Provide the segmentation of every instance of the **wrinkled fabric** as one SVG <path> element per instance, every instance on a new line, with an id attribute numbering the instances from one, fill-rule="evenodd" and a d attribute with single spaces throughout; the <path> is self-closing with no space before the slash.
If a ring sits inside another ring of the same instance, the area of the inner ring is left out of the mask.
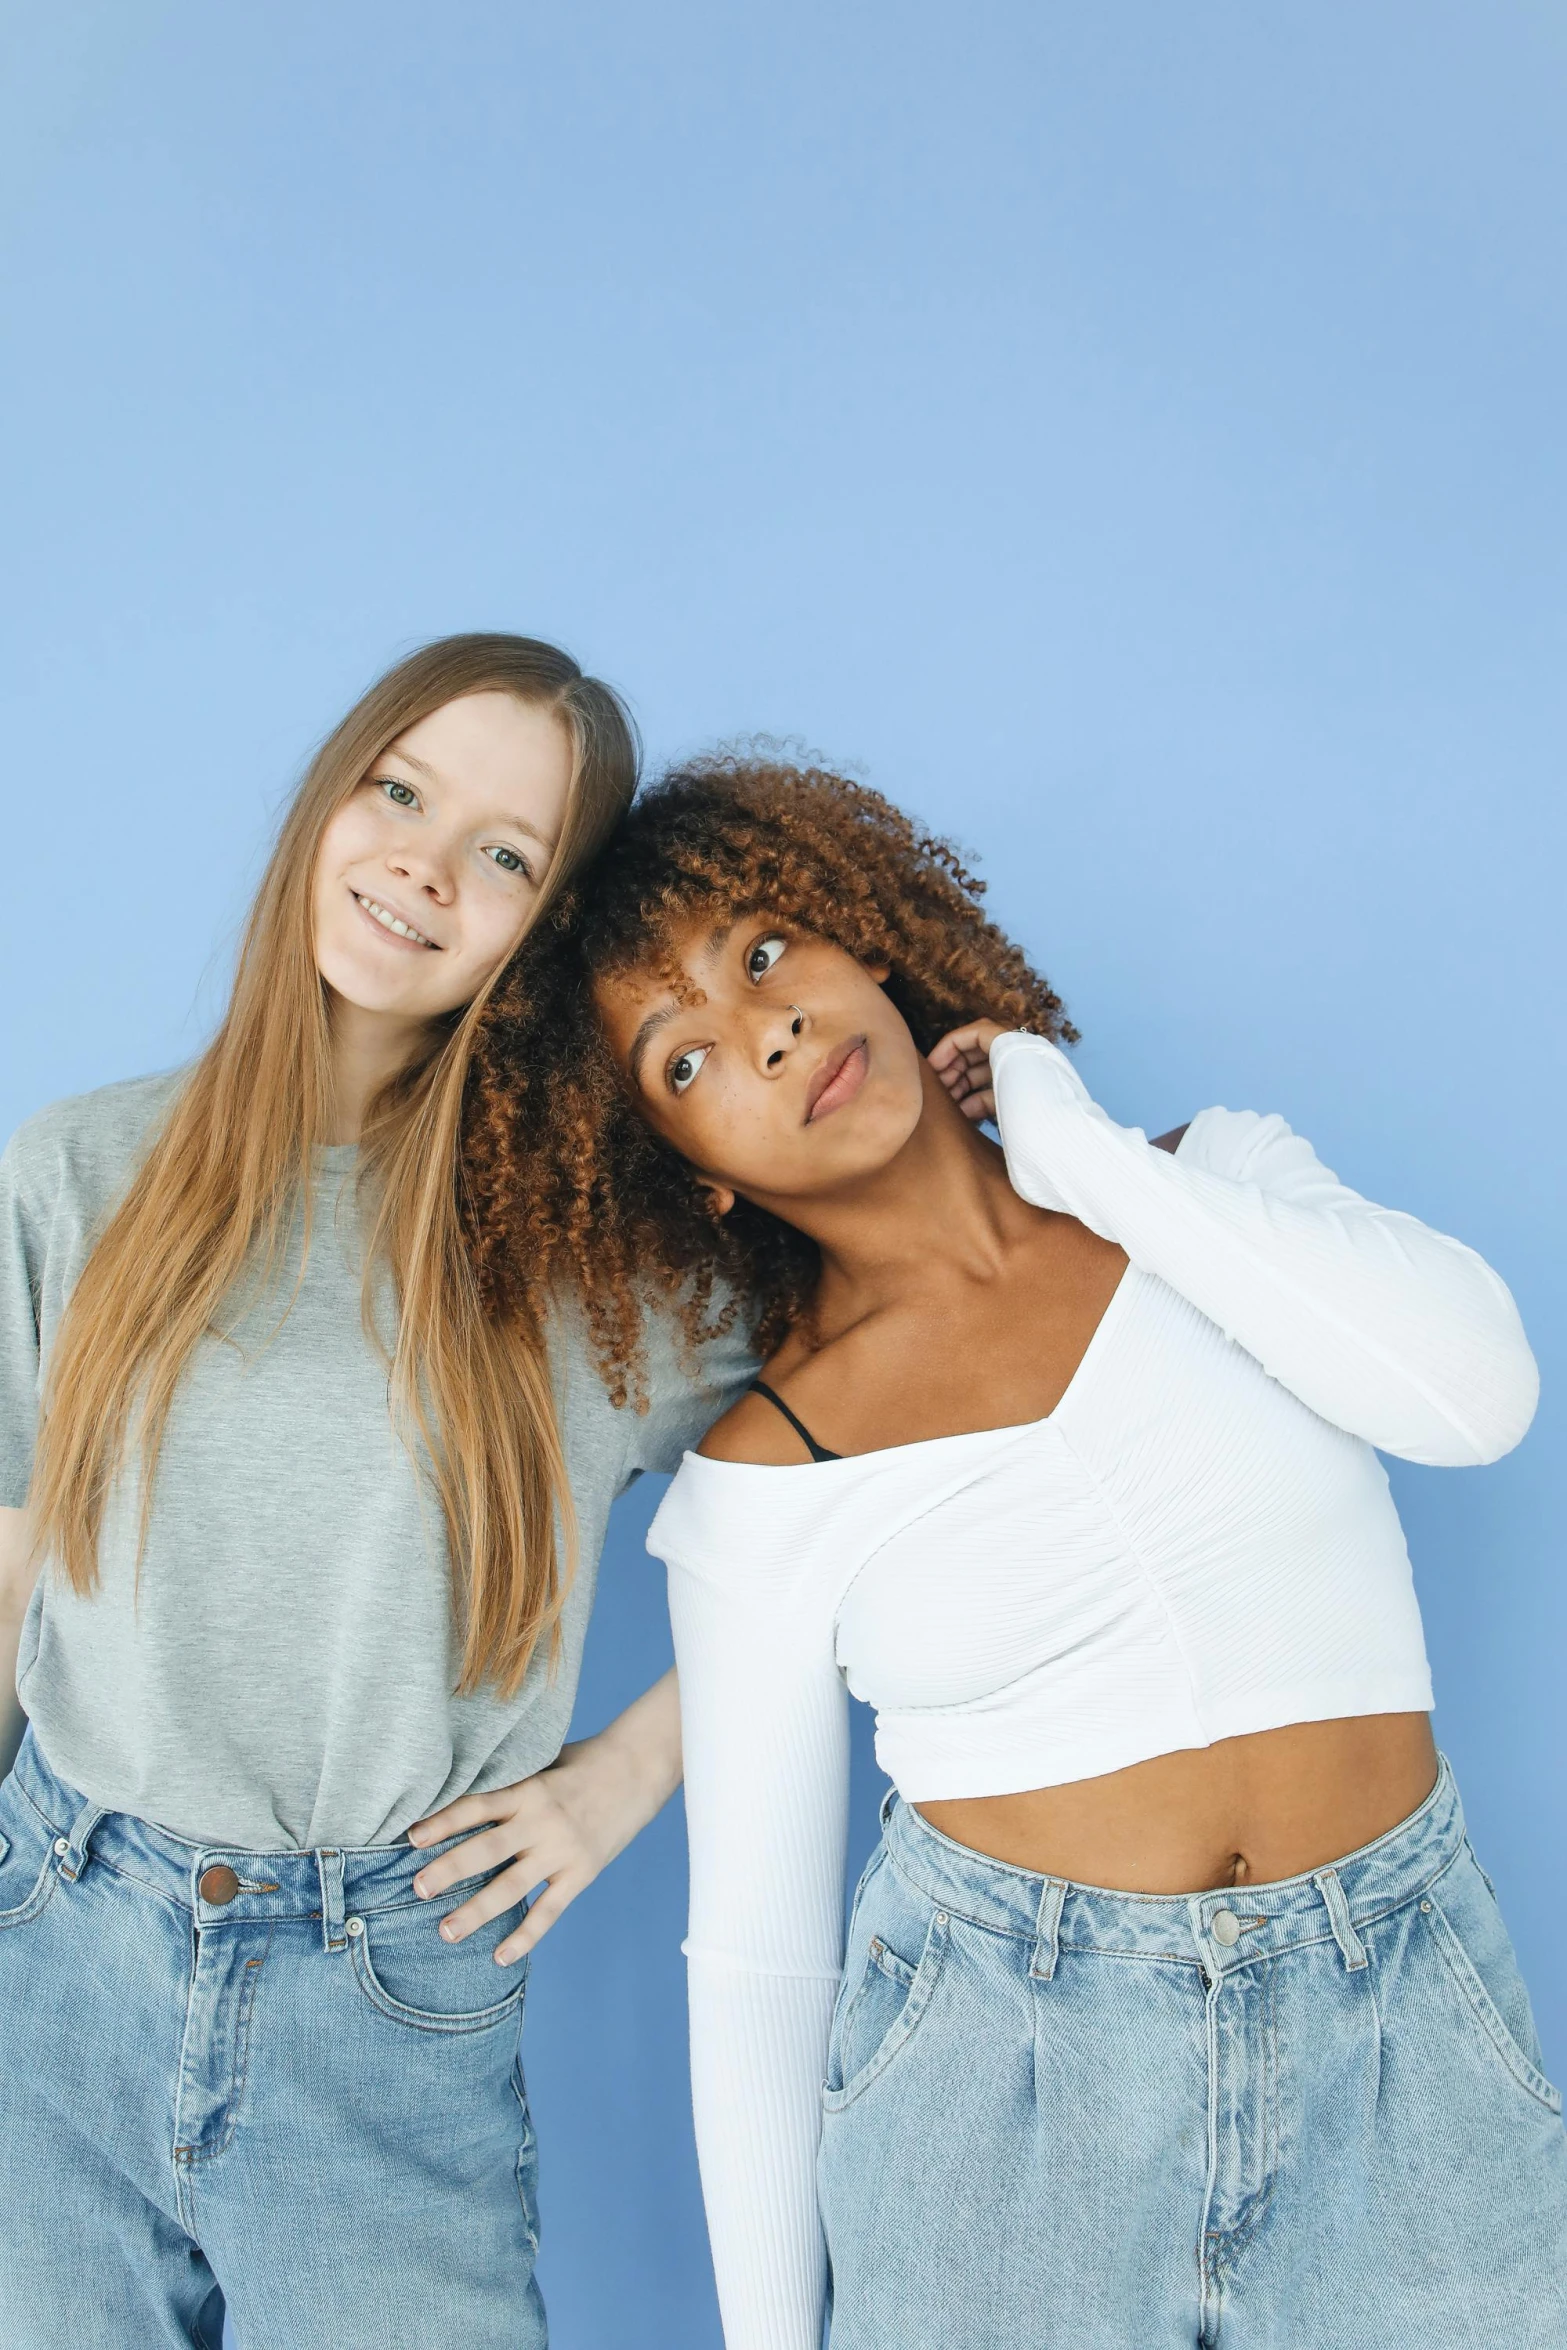
<path id="1" fill-rule="evenodd" d="M 1407 1823 L 1331 1868 L 1287 1881 L 1170 1898 L 1097 1891 L 1011 1869 L 950 1842 L 899 1801 L 859 1889 L 831 2039 L 818 2178 L 832 2280 L 831 2350 L 938 2344 L 948 2350 L 1307 2350 L 1343 2341 L 1374 2350 L 1559 2350 L 1567 2340 L 1567 2143 L 1520 1976 L 1492 1892 L 1467 1843 L 1457 1792 L 1445 1764 L 1436 1790 Z"/>
<path id="2" fill-rule="evenodd" d="M 544 2350 L 547 2329 L 536 2282 L 536 2153 L 518 2054 L 526 1967 L 497 1968 L 492 1950 L 518 1919 L 515 1910 L 452 1947 L 437 1937 L 442 1905 L 420 1903 L 410 1881 L 429 1854 L 408 1848 L 266 1852 L 187 1844 L 128 1815 L 102 1814 L 54 1774 L 30 1735 L 0 1795 L 0 2332 L 7 2350 L 220 2350 L 225 2310 L 240 2350 Z"/>

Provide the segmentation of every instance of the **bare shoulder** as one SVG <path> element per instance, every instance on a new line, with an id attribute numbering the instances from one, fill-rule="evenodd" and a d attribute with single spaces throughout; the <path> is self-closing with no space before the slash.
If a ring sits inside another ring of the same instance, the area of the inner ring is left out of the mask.
<path id="1" fill-rule="evenodd" d="M 812 1343 L 801 1333 L 792 1334 L 765 1366 L 757 1383 L 765 1392 L 747 1391 L 712 1427 L 699 1449 L 704 1457 L 768 1466 L 794 1466 L 813 1460 L 812 1440 L 834 1448 L 831 1435 L 821 1435 L 819 1422 L 830 1428 L 842 1427 L 845 1403 L 875 1360 L 876 1316 L 836 1334 L 825 1344 Z"/>
<path id="2" fill-rule="evenodd" d="M 793 1466 L 810 1457 L 806 1447 L 784 1414 L 761 1394 L 747 1392 L 708 1430 L 698 1449 L 701 1457 L 735 1463 L 766 1466 Z"/>

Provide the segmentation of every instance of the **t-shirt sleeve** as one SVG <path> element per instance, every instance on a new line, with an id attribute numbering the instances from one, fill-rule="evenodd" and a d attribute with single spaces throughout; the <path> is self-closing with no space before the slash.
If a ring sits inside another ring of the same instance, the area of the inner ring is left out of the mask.
<path id="1" fill-rule="evenodd" d="M 1215 1109 L 1195 1118 L 1173 1157 L 1110 1119 L 1090 1097 L 1066 1056 L 1044 1039 L 1010 1033 L 992 1051 L 1001 1132 L 1013 1186 L 1036 1205 L 1068 1213 L 1123 1248 L 1133 1264 L 1167 1282 L 1321 1418 L 1391 1454 L 1432 1465 L 1472 1465 L 1497 1459 L 1519 1441 L 1534 1414 L 1539 1378 L 1513 1299 L 1499 1276 L 1464 1244 L 1351 1191 L 1279 1117 Z"/>
<path id="2" fill-rule="evenodd" d="M 30 1486 L 38 1420 L 40 1375 L 40 1303 L 42 1290 L 45 1220 L 40 1211 L 40 1194 L 48 1188 L 38 1136 L 32 1126 L 20 1129 L 0 1158 L 0 1507 L 23 1507 Z"/>
<path id="3" fill-rule="evenodd" d="M 727 2350 L 818 2350 L 827 2270 L 815 2189 L 821 2089 L 840 1974 L 849 1761 L 847 1696 L 834 1659 L 830 1606 L 821 1592 L 802 1588 L 792 1560 L 766 1556 L 768 1546 L 744 1541 L 744 1517 L 736 1516 L 733 1540 L 745 1555 L 708 1568 L 663 1541 L 657 1520 L 648 1547 L 667 1558 L 671 1615 L 680 1680 L 691 1869 L 689 1976 L 693 2105 L 702 2181 Z"/>
<path id="4" fill-rule="evenodd" d="M 661 1306 L 649 1309 L 645 1330 L 648 1412 L 631 1415 L 627 1464 L 627 1480 L 643 1471 L 674 1472 L 686 1450 L 695 1448 L 712 1425 L 737 1400 L 759 1368 L 742 1309 L 734 1310 L 727 1330 L 692 1349 L 685 1343 L 674 1308 Z M 714 1319 L 731 1303 L 725 1293 L 717 1293 L 714 1302 Z"/>

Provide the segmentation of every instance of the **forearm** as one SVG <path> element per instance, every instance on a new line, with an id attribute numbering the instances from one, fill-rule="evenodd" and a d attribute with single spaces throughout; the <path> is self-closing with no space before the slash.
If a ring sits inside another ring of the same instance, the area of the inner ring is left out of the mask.
<path id="1" fill-rule="evenodd" d="M 1495 1458 L 1519 1440 L 1533 1411 L 1538 1377 L 1512 1300 L 1499 1278 L 1470 1250 L 1405 1215 L 1379 1207 L 1346 1188 L 1279 1119 L 1212 1113 L 1253 1137 L 1235 1173 L 1178 1161 L 1106 1118 L 1060 1053 L 1042 1041 L 1009 1034 L 993 1050 L 1002 1135 L 1015 1188 L 1041 1206 L 1067 1212 L 1125 1249 L 1133 1264 L 1167 1282 L 1318 1415 L 1386 1451 L 1435 1464 L 1458 1465 Z"/>
<path id="2" fill-rule="evenodd" d="M 825 2251 L 816 2193 L 816 2172 L 831 2022 L 838 1975 L 812 1980 L 766 1976 L 693 1953 L 689 1967 L 693 2107 L 702 2185 L 726 2344 L 733 2350 L 813 2350 L 820 2343 L 826 2279 Z"/>
<path id="3" fill-rule="evenodd" d="M 676 1673 L 672 1668 L 594 1737 L 566 1745 L 550 1775 L 558 1798 L 575 1814 L 607 1862 L 625 1848 L 666 1804 L 680 1783 L 682 1764 L 679 1693 Z"/>

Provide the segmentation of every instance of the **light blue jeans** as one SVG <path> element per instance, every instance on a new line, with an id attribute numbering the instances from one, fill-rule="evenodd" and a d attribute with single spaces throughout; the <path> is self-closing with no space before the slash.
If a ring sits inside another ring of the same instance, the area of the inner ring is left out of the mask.
<path id="1" fill-rule="evenodd" d="M 535 2282 L 535 2150 L 518 2059 L 525 1970 L 499 1971 L 490 1954 L 516 1913 L 452 1947 L 437 1938 L 441 1904 L 420 1904 L 410 1882 L 427 1855 L 407 1847 L 267 1854 L 193 1846 L 126 1814 L 100 1814 L 53 1775 L 30 1734 L 0 1792 L 0 2332 L 6 2350 L 218 2350 L 226 2307 L 241 2350 L 541 2350 L 547 2331 Z"/>
<path id="2" fill-rule="evenodd" d="M 1506 1931 L 1469 1843 L 1447 1765 L 1432 1795 L 1409 1820 L 1363 1850 L 1306 1877 L 1183 1898 L 1105 1893 L 1011 1869 L 956 1845 L 896 1802 L 855 1902 L 846 1972 L 832 2031 L 819 2181 L 833 2280 L 832 2350 L 1327 2350 L 1563 2350 L 1567 2342 L 1567 2140 Z"/>

